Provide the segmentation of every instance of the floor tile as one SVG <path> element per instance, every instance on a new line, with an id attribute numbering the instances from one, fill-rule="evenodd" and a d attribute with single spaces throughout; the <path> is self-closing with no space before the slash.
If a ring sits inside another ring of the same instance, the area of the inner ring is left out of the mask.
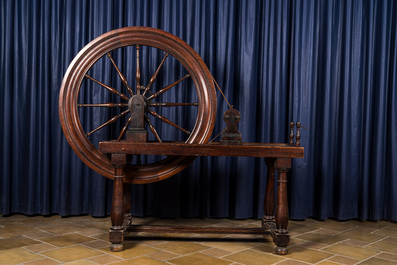
<path id="1" fill-rule="evenodd" d="M 109 231 L 109 230 L 111 226 L 110 220 L 109 222 L 94 222 L 88 225 L 87 226 L 91 228 L 97 229 L 104 232 Z"/>
<path id="2" fill-rule="evenodd" d="M 361 260 L 363 260 L 375 255 L 379 253 L 379 251 L 375 251 L 368 249 L 361 248 L 341 243 L 322 249 L 325 251 L 336 254 Z"/>
<path id="3" fill-rule="evenodd" d="M 14 237 L 7 238 L 3 239 L 0 239 L 0 251 L 4 250 L 11 249 L 28 246 L 37 244 L 41 243 L 39 241 L 27 238 L 23 236 L 16 236 Z"/>
<path id="4" fill-rule="evenodd" d="M 134 258 L 123 261 L 112 263 L 112 265 L 150 265 L 162 265 L 166 264 L 166 263 L 156 260 L 146 257 L 136 257 L 138 258 Z M 169 264 L 168 262 L 167 264 Z"/>
<path id="5" fill-rule="evenodd" d="M 337 255 L 328 259 L 328 260 L 339 263 L 340 264 L 351 265 L 358 264 L 359 262 L 359 260 L 342 256 L 338 255 Z"/>
<path id="6" fill-rule="evenodd" d="M 395 261 L 397 264 L 397 254 L 387 253 L 381 253 L 376 256 L 376 257 L 388 260 Z"/>
<path id="7" fill-rule="evenodd" d="M 352 239 L 346 239 L 348 240 L 344 240 L 343 243 L 350 245 L 356 246 L 359 247 L 363 247 L 368 245 L 372 243 L 364 241 L 363 241 Z"/>
<path id="8" fill-rule="evenodd" d="M 180 256 L 181 255 L 174 254 L 176 253 L 172 253 L 165 251 L 159 251 L 149 255 L 147 256 L 157 260 L 164 261 L 176 258 Z"/>
<path id="9" fill-rule="evenodd" d="M 299 261 L 297 260 L 292 259 L 289 259 L 282 261 L 276 264 L 279 265 L 306 265 L 309 263 Z"/>
<path id="10" fill-rule="evenodd" d="M 37 232 L 24 234 L 24 236 L 32 239 L 38 239 L 45 238 L 56 235 L 49 232 L 43 231 L 39 231 Z"/>
<path id="11" fill-rule="evenodd" d="M 363 265 L 393 265 L 397 264 L 393 261 L 390 261 L 382 259 L 376 258 L 371 258 L 369 259 L 364 261 L 364 262 L 358 264 Z"/>
<path id="12" fill-rule="evenodd" d="M 288 225 L 288 229 L 292 232 L 301 234 L 304 233 L 313 231 L 313 227 L 301 224 L 291 223 Z"/>
<path id="13" fill-rule="evenodd" d="M 291 247 L 289 250 L 287 257 L 289 258 L 311 263 L 316 263 L 328 258 L 332 257 L 334 255 L 321 251 L 314 250 L 298 247 Z"/>
<path id="14" fill-rule="evenodd" d="M 103 240 L 104 241 L 109 242 L 109 234 L 110 233 L 106 232 L 105 233 L 93 235 L 90 237 L 97 239 Z M 106 231 L 108 231 L 107 229 Z M 110 243 L 109 244 L 110 246 Z"/>
<path id="15" fill-rule="evenodd" d="M 211 256 L 200 253 L 196 253 L 188 255 L 178 258 L 167 261 L 172 264 L 181 265 L 189 264 L 190 265 L 200 265 L 204 264 L 209 265 L 227 265 L 232 263 L 233 262 L 229 261 Z"/>
<path id="16" fill-rule="evenodd" d="M 220 249 L 231 252 L 235 252 L 240 251 L 254 247 L 259 246 L 257 245 L 262 245 L 261 243 L 253 242 L 242 242 L 234 241 L 236 242 L 230 241 L 220 241 L 218 242 L 204 242 L 203 244 L 207 245 L 206 246 Z"/>
<path id="17" fill-rule="evenodd" d="M 57 249 L 59 247 L 50 244 L 44 243 L 39 243 L 41 244 L 37 244 L 30 246 L 25 246 L 24 249 L 26 249 L 34 253 L 38 253 L 51 250 Z"/>
<path id="18" fill-rule="evenodd" d="M 27 262 L 25 262 L 24 265 L 55 265 L 62 264 L 62 263 L 55 261 L 51 259 L 49 259 L 45 258 L 47 259 L 43 259 Z"/>
<path id="19" fill-rule="evenodd" d="M 97 264 L 88 260 L 77 260 L 79 261 L 74 261 L 67 264 L 69 265 L 93 265 Z"/>
<path id="20" fill-rule="evenodd" d="M 352 228 L 356 226 L 356 225 L 354 222 L 350 221 L 341 221 L 329 220 L 329 219 L 327 220 L 313 224 L 312 227 L 322 228 L 327 229 L 339 231 L 345 231 Z"/>
<path id="21" fill-rule="evenodd" d="M 334 244 L 342 241 L 347 239 L 341 236 L 332 236 L 320 234 L 312 233 L 306 233 L 306 234 L 299 236 L 295 237 L 298 239 L 302 239 L 308 241 L 324 244 L 331 245 L 329 244 Z"/>
<path id="22" fill-rule="evenodd" d="M 294 237 L 296 238 L 290 238 L 289 246 L 291 247 L 292 246 L 298 245 L 308 241 L 304 240 Z M 275 246 L 273 242 L 274 241 L 270 241 L 268 245 Z"/>
<path id="23" fill-rule="evenodd" d="M 100 240 L 93 240 L 95 241 L 91 241 L 83 243 L 82 244 L 82 245 L 92 248 L 96 249 L 100 249 L 105 248 L 110 246 L 110 242 L 108 242 Z"/>
<path id="24" fill-rule="evenodd" d="M 205 250 L 206 249 L 211 248 L 209 247 L 198 243 L 192 242 L 167 242 L 162 244 L 156 245 L 156 248 L 164 250 L 170 252 L 182 255 L 190 254 L 191 253 Z"/>
<path id="25" fill-rule="evenodd" d="M 216 248 L 212 248 L 207 250 L 202 251 L 200 251 L 204 254 L 216 257 L 220 257 L 228 255 L 232 254 L 230 253 L 232 252 L 221 249 L 217 248 Z"/>
<path id="26" fill-rule="evenodd" d="M 296 246 L 298 246 L 303 248 L 307 248 L 316 250 L 324 248 L 330 245 L 326 244 L 325 244 L 309 241 L 305 241 L 307 242 L 304 242 Z"/>
<path id="27" fill-rule="evenodd" d="M 47 227 L 57 225 L 60 223 L 58 222 L 57 222 L 51 218 L 47 219 L 31 219 L 29 218 L 27 222 L 23 222 L 23 224 L 31 227 L 32 228 L 40 230 Z"/>
<path id="28" fill-rule="evenodd" d="M 252 248 L 253 249 L 264 253 L 275 254 L 275 245 L 259 245 Z"/>
<path id="29" fill-rule="evenodd" d="M 284 260 L 286 258 L 272 254 L 265 253 L 255 250 L 249 249 L 223 257 L 223 259 L 229 260 L 231 261 L 238 262 L 245 265 L 254 265 L 263 264 L 261 265 L 273 264 L 280 261 Z"/>
<path id="30" fill-rule="evenodd" d="M 393 237 L 389 237 L 385 239 L 385 241 L 390 242 L 397 244 L 397 238 Z"/>
<path id="31" fill-rule="evenodd" d="M 138 238 L 134 238 L 133 240 L 139 244 L 143 244 L 149 246 L 155 246 L 161 244 L 169 240 L 167 238 L 149 237 L 140 237 Z"/>
<path id="32" fill-rule="evenodd" d="M 24 234 L 30 233 L 34 233 L 40 231 L 38 230 L 33 228 L 25 225 L 19 224 L 13 224 L 11 225 L 6 225 L 2 228 L 0 228 L 0 236 L 4 239 L 6 239 L 12 237 L 20 236 Z M 1 222 L 1 218 L 0 220 Z"/>
<path id="33" fill-rule="evenodd" d="M 396 237 L 397 239 L 397 230 L 386 228 L 382 229 L 381 229 L 375 232 L 374 233 L 374 234 L 384 236 Z M 395 224 L 396 225 L 397 227 L 397 224 Z M 0 235 L 1 237 L 1 233 Z"/>
<path id="34" fill-rule="evenodd" d="M 122 258 L 114 256 L 115 255 L 106 254 L 105 254 L 91 258 L 87 259 L 90 261 L 100 264 L 107 264 L 116 262 L 124 260 Z"/>
<path id="35" fill-rule="evenodd" d="M 59 247 L 63 247 L 72 245 L 79 244 L 95 240 L 91 238 L 80 234 L 75 233 L 71 233 L 69 234 L 68 234 L 46 238 L 40 240 Z"/>
<path id="36" fill-rule="evenodd" d="M 378 241 L 385 238 L 385 236 L 374 234 L 369 233 L 369 232 L 364 229 L 353 229 L 349 231 L 343 233 L 343 237 L 346 238 L 352 239 L 369 242 L 373 242 Z"/>
<path id="37" fill-rule="evenodd" d="M 109 254 L 125 259 L 127 259 L 144 255 L 146 255 L 159 251 L 158 249 L 153 248 L 149 246 L 142 245 L 131 242 L 127 243 L 124 243 L 124 250 L 120 252 L 111 252 L 109 248 L 109 247 L 104 248 L 100 250 L 108 254 Z"/>
<path id="38" fill-rule="evenodd" d="M 325 235 L 334 236 L 340 233 L 341 233 L 341 232 L 334 230 L 324 228 L 320 228 L 312 232 L 313 233 Z"/>
<path id="39" fill-rule="evenodd" d="M 334 262 L 327 260 L 323 261 L 320 262 L 316 264 L 318 265 L 339 265 L 339 263 Z"/>
<path id="40" fill-rule="evenodd" d="M 397 244 L 391 242 L 385 241 L 387 240 L 382 240 L 369 245 L 365 248 L 369 249 L 383 251 L 391 253 L 397 253 Z"/>
<path id="41" fill-rule="evenodd" d="M 85 227 L 78 225 L 67 223 L 60 223 L 62 224 L 58 224 L 46 227 L 41 228 L 41 230 L 42 230 L 55 234 L 59 235 L 68 234 L 68 233 L 84 231 Z"/>
<path id="42" fill-rule="evenodd" d="M 31 253 L 30 251 L 20 248 L 14 248 L 16 249 L 12 249 L 1 251 L 0 252 L 0 264 L 2 265 L 15 264 L 32 261 L 35 260 L 42 259 L 43 257 L 37 254 Z"/>
<path id="43" fill-rule="evenodd" d="M 352 222 L 354 223 L 359 227 L 365 228 L 380 229 L 390 226 L 391 223 L 386 221 L 358 221 L 356 220 Z"/>
<path id="44" fill-rule="evenodd" d="M 97 256 L 102 255 L 103 255 L 103 253 L 99 251 L 91 249 L 87 247 L 76 245 L 78 246 L 72 246 L 50 251 L 40 253 L 42 255 L 58 261 L 63 262 L 70 262 L 82 259 L 86 259 Z"/>
<path id="45" fill-rule="evenodd" d="M 79 231 L 79 235 L 80 234 L 88 236 L 91 236 L 101 234 L 105 231 L 99 229 L 93 228 L 86 228 L 84 229 Z"/>

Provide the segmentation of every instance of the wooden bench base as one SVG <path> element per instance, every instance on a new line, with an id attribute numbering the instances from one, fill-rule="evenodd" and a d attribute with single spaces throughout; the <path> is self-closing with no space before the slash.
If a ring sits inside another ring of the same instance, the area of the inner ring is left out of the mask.
<path id="1" fill-rule="evenodd" d="M 112 251 L 122 251 L 125 238 L 128 233 L 135 232 L 155 232 L 225 234 L 256 234 L 271 235 L 276 246 L 275 250 L 276 254 L 284 255 L 288 253 L 288 246 L 290 238 L 288 227 L 287 173 L 291 167 L 291 158 L 303 157 L 303 147 L 294 147 L 283 144 L 248 144 L 238 145 L 202 144 L 164 143 L 160 145 L 156 143 L 144 143 L 140 144 L 122 141 L 118 142 L 100 142 L 100 152 L 112 154 L 112 163 L 115 169 L 111 218 L 112 222 L 109 234 Z M 209 227 L 148 226 L 132 224 L 131 211 L 131 198 L 123 170 L 128 163 L 127 154 L 181 155 L 186 156 L 234 156 L 265 157 L 267 168 L 267 179 L 264 203 L 264 216 L 262 220 L 262 225 L 257 228 Z M 277 171 L 277 200 L 275 200 L 276 176 Z"/>

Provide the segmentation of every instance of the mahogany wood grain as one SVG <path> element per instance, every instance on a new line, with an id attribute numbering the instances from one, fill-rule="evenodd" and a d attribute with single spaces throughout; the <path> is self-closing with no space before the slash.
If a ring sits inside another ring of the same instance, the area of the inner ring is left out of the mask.
<path id="1" fill-rule="evenodd" d="M 265 160 L 267 167 L 267 178 L 265 191 L 264 206 L 264 214 L 263 218 L 266 220 L 274 220 L 275 216 L 275 166 L 276 158 L 266 158 Z"/>
<path id="2" fill-rule="evenodd" d="M 223 145 L 217 142 L 208 144 L 189 144 L 173 142 L 165 142 L 159 143 L 155 142 L 141 143 L 131 143 L 124 141 L 115 142 L 113 141 L 99 142 L 99 151 L 105 154 L 110 153 L 140 154 L 185 156 L 228 156 L 251 157 L 279 157 L 300 158 L 304 158 L 304 148 L 291 146 L 284 144 L 254 143 L 244 143 L 241 145 Z"/>
<path id="3" fill-rule="evenodd" d="M 287 188 L 287 173 L 291 167 L 291 158 L 278 158 L 276 161 L 276 169 L 278 173 L 278 180 L 277 203 L 276 220 L 277 228 L 281 234 L 282 233 L 287 230 L 288 222 L 288 211 Z"/>

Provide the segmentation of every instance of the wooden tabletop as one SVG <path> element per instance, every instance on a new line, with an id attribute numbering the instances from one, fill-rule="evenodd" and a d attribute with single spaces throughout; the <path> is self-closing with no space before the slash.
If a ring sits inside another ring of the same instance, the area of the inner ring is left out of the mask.
<path id="1" fill-rule="evenodd" d="M 165 142 L 161 143 L 157 142 L 139 143 L 134 143 L 123 141 L 106 141 L 99 143 L 99 151 L 105 154 L 140 154 L 161 155 L 184 156 L 225 156 L 248 157 L 265 157 L 300 158 L 304 158 L 304 148 L 302 147 L 289 146 L 288 144 L 280 143 L 244 143 L 241 145 L 224 145 L 219 142 L 207 144 L 189 144 L 182 142 Z"/>

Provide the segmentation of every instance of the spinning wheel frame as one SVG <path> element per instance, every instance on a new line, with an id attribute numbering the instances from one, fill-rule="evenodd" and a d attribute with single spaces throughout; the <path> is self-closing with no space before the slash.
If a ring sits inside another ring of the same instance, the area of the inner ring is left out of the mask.
<path id="1" fill-rule="evenodd" d="M 198 54 L 185 42 L 171 34 L 158 29 L 143 27 L 128 27 L 111 31 L 100 36 L 89 43 L 79 52 L 70 65 L 65 74 L 61 87 L 59 99 L 59 112 L 61 124 L 66 138 L 72 148 L 81 160 L 92 169 L 98 173 L 110 179 L 114 178 L 114 169 L 108 157 L 99 152 L 87 137 L 80 123 L 77 104 L 80 89 L 87 72 L 99 59 L 113 50 L 128 46 L 138 45 L 149 46 L 162 50 L 176 58 L 187 70 L 195 85 L 198 98 L 198 106 L 196 123 L 186 143 L 206 143 L 211 135 L 215 121 L 216 109 L 216 96 L 211 74 Z M 172 156 L 158 162 L 142 166 L 129 165 L 125 168 L 126 182 L 133 183 L 148 183 L 163 180 L 185 169 L 196 157 L 182 157 Z"/>

